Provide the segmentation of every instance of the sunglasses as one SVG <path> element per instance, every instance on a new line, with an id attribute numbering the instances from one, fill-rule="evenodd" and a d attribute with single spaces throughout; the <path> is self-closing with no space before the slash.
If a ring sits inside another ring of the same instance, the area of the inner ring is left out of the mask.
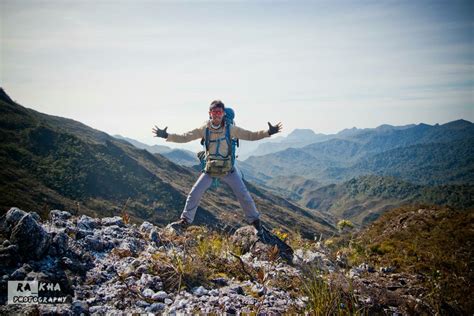
<path id="1" fill-rule="evenodd" d="M 224 111 L 220 110 L 213 110 L 209 112 L 211 113 L 209 114 L 218 115 L 223 115 Z"/>

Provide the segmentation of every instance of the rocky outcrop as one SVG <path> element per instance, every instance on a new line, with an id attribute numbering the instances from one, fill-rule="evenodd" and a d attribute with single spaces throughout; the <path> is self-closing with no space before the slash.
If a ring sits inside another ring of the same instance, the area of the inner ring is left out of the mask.
<path id="1" fill-rule="evenodd" d="M 65 211 L 54 210 L 50 212 L 49 219 L 43 222 L 34 214 L 13 208 L 0 221 L 0 232 L 4 239 L 0 241 L 0 293 L 0 313 L 13 313 L 24 312 L 67 315 L 84 314 L 152 313 L 157 314 L 225 313 L 232 314 L 251 313 L 276 315 L 286 313 L 303 312 L 310 302 L 307 296 L 295 293 L 296 289 L 291 289 L 292 280 L 304 279 L 303 270 L 313 269 L 330 282 L 338 278 L 350 281 L 357 292 L 358 309 L 367 306 L 367 310 L 390 314 L 407 314 L 409 310 L 403 307 L 408 303 L 417 306 L 410 311 L 429 312 L 414 291 L 405 290 L 409 284 L 416 284 L 411 276 L 397 273 L 390 267 L 376 269 L 365 263 L 355 267 L 347 267 L 347 259 L 340 257 L 333 261 L 329 251 L 320 243 L 313 243 L 311 247 L 295 249 L 291 263 L 280 259 L 274 245 L 262 243 L 256 236 L 254 227 L 249 226 L 238 229 L 229 239 L 231 243 L 228 247 L 239 249 L 240 255 L 230 250 L 206 262 L 224 266 L 221 270 L 242 269 L 240 278 L 231 277 L 225 273 L 200 279 L 198 272 L 192 284 L 171 284 L 171 279 L 182 280 L 193 266 L 185 267 L 185 262 L 189 252 L 190 245 L 202 250 L 201 256 L 207 256 L 215 245 L 202 243 L 203 239 L 213 235 L 204 234 L 205 228 L 193 226 L 182 236 L 169 236 L 166 231 L 148 222 L 143 222 L 140 226 L 127 224 L 119 217 L 97 219 L 84 215 L 76 217 Z M 59 283 L 63 292 L 68 298 L 67 304 L 53 305 L 42 304 L 29 306 L 5 305 L 8 280 L 34 280 Z"/>
<path id="2" fill-rule="evenodd" d="M 291 296 L 282 289 L 268 287 L 256 280 L 238 280 L 225 277 L 214 277 L 211 283 L 179 291 L 166 290 L 161 276 L 151 270 L 155 263 L 154 256 L 171 256 L 170 252 L 185 255 L 184 249 L 163 237 L 163 230 L 146 221 L 140 226 L 125 224 L 120 217 L 96 219 L 85 215 L 76 217 L 65 211 L 52 210 L 47 221 L 41 222 L 39 217 L 16 208 L 11 208 L 1 221 L 2 235 L 6 237 L 0 248 L 0 256 L 3 260 L 0 266 L 1 288 L 6 290 L 7 280 L 34 280 L 52 282 L 58 282 L 69 299 L 68 303 L 60 306 L 40 305 L 24 307 L 23 311 L 70 314 L 93 313 L 190 313 L 198 310 L 205 313 L 237 313 L 254 311 L 257 305 L 259 310 L 277 314 L 285 312 L 291 306 L 304 306 L 304 302 Z M 266 275 L 275 277 L 281 274 L 296 275 L 299 270 L 282 263 L 276 264 L 266 261 L 271 247 L 257 242 L 253 227 L 245 227 L 233 236 L 236 246 L 243 245 L 246 250 L 239 260 L 230 256 L 229 260 L 240 261 L 249 269 L 266 269 Z M 18 306 L 6 305 L 0 308 L 2 312 L 18 312 Z M 5 304 L 7 296 L 1 296 L 0 303 Z"/>

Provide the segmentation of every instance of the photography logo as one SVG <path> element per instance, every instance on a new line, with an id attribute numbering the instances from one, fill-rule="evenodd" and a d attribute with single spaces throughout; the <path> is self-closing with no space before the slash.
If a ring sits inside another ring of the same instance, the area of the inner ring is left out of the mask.
<path id="1" fill-rule="evenodd" d="M 67 302 L 67 297 L 61 290 L 59 283 L 53 283 L 38 281 L 8 281 L 8 304 L 59 304 Z"/>

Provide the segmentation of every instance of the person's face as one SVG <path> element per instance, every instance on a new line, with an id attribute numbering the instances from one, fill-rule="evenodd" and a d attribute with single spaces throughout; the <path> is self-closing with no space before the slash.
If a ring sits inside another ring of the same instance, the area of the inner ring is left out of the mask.
<path id="1" fill-rule="evenodd" d="M 215 108 L 209 112 L 209 114 L 211 118 L 212 124 L 216 125 L 220 124 L 223 118 L 224 114 L 224 112 L 222 108 Z"/>

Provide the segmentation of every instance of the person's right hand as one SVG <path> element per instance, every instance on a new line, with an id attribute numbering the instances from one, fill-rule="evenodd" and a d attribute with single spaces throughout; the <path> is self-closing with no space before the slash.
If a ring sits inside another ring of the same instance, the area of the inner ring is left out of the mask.
<path id="1" fill-rule="evenodd" d="M 168 136 L 167 129 L 168 127 L 163 128 L 165 129 L 159 129 L 155 124 L 155 128 L 152 129 L 152 131 L 155 135 L 155 137 L 159 137 L 164 138 L 166 139 Z"/>
<path id="2" fill-rule="evenodd" d="M 281 122 L 280 122 L 274 126 L 269 122 L 268 121 L 269 130 L 268 128 L 268 133 L 270 136 L 277 133 L 281 131 L 282 127 L 282 126 Z"/>

